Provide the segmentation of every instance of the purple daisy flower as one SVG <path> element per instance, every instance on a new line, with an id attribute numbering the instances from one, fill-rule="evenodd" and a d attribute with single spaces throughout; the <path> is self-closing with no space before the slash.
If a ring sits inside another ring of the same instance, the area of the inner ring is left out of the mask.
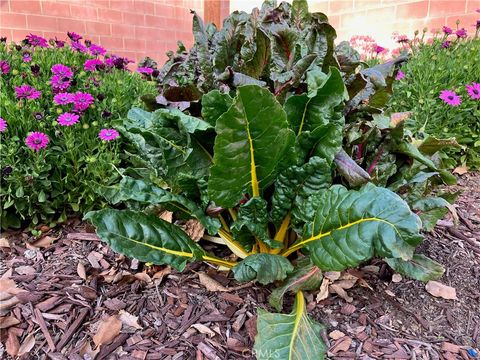
<path id="1" fill-rule="evenodd" d="M 98 67 L 103 65 L 103 63 L 101 60 L 97 59 L 89 59 L 84 62 L 84 70 L 93 72 L 94 71 L 98 70 Z"/>
<path id="2" fill-rule="evenodd" d="M 73 72 L 68 66 L 61 64 L 56 64 L 51 67 L 51 72 L 55 75 L 57 75 L 63 78 L 69 78 L 73 77 Z"/>
<path id="3" fill-rule="evenodd" d="M 78 34 L 74 32 L 67 32 L 67 35 L 72 41 L 77 42 L 82 39 L 82 38 L 83 37 Z"/>
<path id="4" fill-rule="evenodd" d="M 135 70 L 139 73 L 147 75 L 151 75 L 153 73 L 154 69 L 146 67 L 139 67 Z"/>
<path id="5" fill-rule="evenodd" d="M 106 51 L 106 49 L 100 46 L 95 44 L 91 44 L 89 48 L 90 53 L 95 56 L 101 55 L 105 55 Z"/>
<path id="6" fill-rule="evenodd" d="M 466 85 L 466 89 L 471 99 L 478 100 L 480 100 L 480 84 L 478 83 L 472 82 L 472 84 Z"/>
<path id="7" fill-rule="evenodd" d="M 114 129 L 103 129 L 99 132 L 98 136 L 101 140 L 106 141 L 111 141 L 117 139 L 119 136 L 119 132 Z"/>
<path id="8" fill-rule="evenodd" d="M 7 74 L 9 73 L 11 69 L 9 64 L 8 61 L 4 60 L 0 60 L 0 74 Z"/>
<path id="9" fill-rule="evenodd" d="M 16 86 L 15 89 L 17 99 L 27 99 L 31 100 L 39 98 L 41 96 L 41 92 L 37 90 L 33 87 L 29 85 L 25 84 L 24 84 L 20 86 Z"/>
<path id="10" fill-rule="evenodd" d="M 453 106 L 459 106 L 461 103 L 462 102 L 460 96 L 455 93 L 454 91 L 446 90 L 441 90 L 439 98 L 441 99 L 447 104 Z"/>
<path id="11" fill-rule="evenodd" d="M 88 52 L 88 50 L 86 46 L 77 41 L 72 41 L 71 44 L 71 48 L 79 52 L 86 53 Z"/>
<path id="12" fill-rule="evenodd" d="M 64 92 L 60 92 L 54 96 L 54 103 L 58 105 L 66 105 L 72 103 L 74 100 L 74 95 L 70 93 Z"/>
<path id="13" fill-rule="evenodd" d="M 451 42 L 447 40 L 442 43 L 442 48 L 449 48 L 451 44 Z"/>
<path id="14" fill-rule="evenodd" d="M 32 55 L 28 52 L 24 52 L 22 56 L 22 60 L 27 63 L 32 61 Z"/>
<path id="15" fill-rule="evenodd" d="M 374 49 L 374 51 L 378 54 L 386 50 L 384 47 L 377 45 L 376 45 Z"/>
<path id="16" fill-rule="evenodd" d="M 65 41 L 60 40 L 59 41 L 56 37 L 54 41 L 56 47 L 59 48 L 63 48 L 65 45 Z"/>
<path id="17" fill-rule="evenodd" d="M 26 137 L 25 142 L 27 146 L 31 149 L 35 151 L 39 151 L 41 149 L 46 147 L 50 141 L 48 136 L 45 134 L 41 132 L 32 132 Z"/>
<path id="18" fill-rule="evenodd" d="M 36 46 L 44 48 L 48 47 L 48 43 L 46 39 L 42 37 L 32 34 L 30 34 L 26 36 L 27 43 L 31 45 L 32 46 L 36 47 Z"/>
<path id="19" fill-rule="evenodd" d="M 73 99 L 74 105 L 74 110 L 77 111 L 83 111 L 87 110 L 90 105 L 94 102 L 94 98 L 90 93 L 76 92 L 74 95 Z"/>
<path id="20" fill-rule="evenodd" d="M 62 77 L 58 75 L 54 75 L 51 79 L 51 85 L 53 89 L 57 91 L 66 90 L 70 87 L 71 83 L 70 84 L 70 79 L 66 77 Z"/>
<path id="21" fill-rule="evenodd" d="M 67 112 L 62 114 L 57 118 L 58 123 L 62 126 L 71 126 L 79 122 L 79 115 Z"/>
<path id="22" fill-rule="evenodd" d="M 458 38 L 467 38 L 467 33 L 466 29 L 462 28 L 460 29 L 458 29 L 455 33 Z"/>
<path id="23" fill-rule="evenodd" d="M 444 34 L 449 35 L 453 33 L 453 30 L 449 27 L 445 26 L 444 25 L 442 29 L 444 33 Z"/>
<path id="24" fill-rule="evenodd" d="M 5 132 L 7 128 L 7 123 L 4 119 L 0 117 L 0 132 Z"/>
<path id="25" fill-rule="evenodd" d="M 405 73 L 400 70 L 399 70 L 395 78 L 395 80 L 401 80 L 405 78 Z"/>

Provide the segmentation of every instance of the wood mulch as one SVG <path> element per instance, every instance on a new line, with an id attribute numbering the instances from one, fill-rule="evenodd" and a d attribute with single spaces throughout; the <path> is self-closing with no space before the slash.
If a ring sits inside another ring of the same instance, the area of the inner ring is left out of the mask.
<path id="1" fill-rule="evenodd" d="M 77 220 L 60 229 L 48 230 L 40 240 L 31 238 L 25 233 L 2 234 L 0 241 L 0 359 L 123 359 L 196 359 L 255 359 L 252 348 L 256 330 L 256 307 L 272 309 L 267 305 L 270 289 L 251 284 L 238 284 L 227 274 L 217 272 L 206 264 L 190 264 L 182 274 L 162 266 L 148 266 L 114 253 L 96 238 L 89 226 Z M 342 281 L 343 291 L 334 291 L 325 299 L 317 301 L 317 292 L 306 293 L 309 313 L 328 327 L 322 336 L 329 343 L 329 359 L 473 359 L 480 344 L 480 175 L 466 173 L 454 190 L 463 191 L 456 204 L 461 222 L 457 228 L 452 228 L 449 216 L 426 238 L 419 251 L 442 263 L 448 270 L 439 281 L 456 289 L 456 301 L 434 297 L 425 291 L 425 284 L 393 275 L 387 265 L 378 259 L 350 272 L 348 279 L 357 279 L 346 286 L 349 280 Z M 285 302 L 285 312 L 290 310 L 293 297 L 289 295 Z"/>

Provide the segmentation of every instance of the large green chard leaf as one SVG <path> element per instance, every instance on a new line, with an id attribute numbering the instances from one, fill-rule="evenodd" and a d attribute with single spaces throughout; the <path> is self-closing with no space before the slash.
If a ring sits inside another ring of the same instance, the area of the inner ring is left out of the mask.
<path id="1" fill-rule="evenodd" d="M 283 307 L 283 298 L 287 292 L 296 293 L 302 290 L 319 290 L 323 278 L 321 270 L 311 262 L 310 257 L 303 257 L 298 260 L 292 273 L 290 273 L 282 285 L 274 289 L 269 297 L 269 304 L 278 311 L 281 311 Z"/>
<path id="2" fill-rule="evenodd" d="M 389 258 L 385 259 L 389 266 L 397 272 L 401 274 L 417 280 L 427 282 L 427 281 L 439 279 L 444 273 L 444 269 L 442 265 L 423 255 L 419 254 L 415 254 L 411 260 L 405 261 L 401 259 L 395 258 Z"/>
<path id="3" fill-rule="evenodd" d="M 294 216 L 306 223 L 304 227 L 302 237 L 284 253 L 286 255 L 305 246 L 308 250 L 313 262 L 323 270 L 330 270 L 339 271 L 356 266 L 374 256 L 398 258 L 408 260 L 412 258 L 415 246 L 423 240 L 419 232 L 421 228 L 421 222 L 418 216 L 411 211 L 406 202 L 394 193 L 384 188 L 378 188 L 372 184 L 368 184 L 358 191 L 348 190 L 342 186 L 336 185 L 310 197 L 303 207 L 295 209 Z"/>
<path id="4" fill-rule="evenodd" d="M 260 254 L 256 254 L 250 255 L 234 267 L 232 269 L 235 279 L 240 282 L 246 282 L 255 280 L 264 285 L 271 283 L 278 280 L 284 280 L 291 271 L 293 271 L 293 266 L 284 256 L 262 253 Z"/>
<path id="5" fill-rule="evenodd" d="M 285 112 L 269 91 L 254 85 L 248 85 L 239 88 L 233 104 L 217 121 L 216 128 L 217 136 L 215 140 L 213 164 L 209 181 L 209 192 L 213 201 L 218 205 L 224 207 L 233 207 L 239 202 L 245 193 L 249 193 L 254 197 L 259 196 L 261 191 L 274 180 L 279 170 L 288 165 L 283 163 L 289 152 L 291 152 L 295 134 L 288 128 Z"/>
<path id="6" fill-rule="evenodd" d="M 268 245 L 272 248 L 279 248 L 284 245 L 280 242 L 270 239 L 268 227 L 269 218 L 267 208 L 267 201 L 259 197 L 255 197 L 240 206 L 236 219 L 232 226 L 232 230 L 235 237 L 240 236 L 244 236 L 243 232 L 246 230 L 252 235 Z"/>
<path id="7" fill-rule="evenodd" d="M 104 209 L 99 211 L 90 212 L 85 215 L 85 219 L 90 220 L 95 227 L 98 235 L 105 242 L 115 251 L 137 259 L 141 261 L 157 264 L 168 264 L 180 271 L 184 269 L 188 261 L 201 260 L 205 253 L 203 249 L 178 227 L 155 216 L 127 210 Z"/>
<path id="8" fill-rule="evenodd" d="M 198 219 L 207 230 L 209 234 L 216 235 L 220 227 L 220 223 L 217 219 L 207 216 L 201 208 L 196 203 L 181 195 L 178 195 L 149 183 L 126 176 L 125 175 L 119 184 L 105 188 L 102 193 L 108 201 L 114 205 L 127 200 L 132 200 L 149 204 L 167 204 L 171 210 L 180 212 L 189 217 L 194 217 Z"/>
<path id="9" fill-rule="evenodd" d="M 257 328 L 257 334 L 254 347 L 255 353 L 258 360 L 271 360 L 275 359 L 288 360 L 323 360 L 326 353 L 326 347 L 322 341 L 321 332 L 324 328 L 324 326 L 311 319 L 307 314 L 305 302 L 302 292 L 298 292 L 296 296 L 296 300 L 291 314 L 270 313 L 260 308 L 258 309 Z"/>
<path id="10" fill-rule="evenodd" d="M 217 119 L 226 112 L 231 105 L 234 100 L 227 94 L 222 93 L 218 90 L 214 90 L 202 96 L 202 115 L 203 119 L 211 125 L 215 126 Z"/>
<path id="11" fill-rule="evenodd" d="M 317 157 L 312 157 L 309 162 L 301 166 L 292 166 L 280 173 L 275 183 L 275 189 L 272 198 L 272 207 L 271 214 L 272 222 L 278 226 L 290 211 L 295 203 L 300 206 L 309 196 L 323 189 L 330 187 L 331 183 L 331 168 L 324 159 Z"/>

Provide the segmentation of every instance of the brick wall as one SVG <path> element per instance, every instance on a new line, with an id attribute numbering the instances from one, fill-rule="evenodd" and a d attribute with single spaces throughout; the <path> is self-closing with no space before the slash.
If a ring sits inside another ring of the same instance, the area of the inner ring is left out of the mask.
<path id="1" fill-rule="evenodd" d="M 480 0 L 308 0 L 310 11 L 319 11 L 327 14 L 332 24 L 336 29 L 339 40 L 348 40 L 354 35 L 370 35 L 375 38 L 380 45 L 392 48 L 396 46 L 390 35 L 395 31 L 411 36 L 416 29 L 421 31 L 424 27 L 433 28 L 440 28 L 444 25 L 455 27 L 456 20 L 460 19 L 461 25 L 467 29 L 470 34 L 474 33 L 475 29 L 472 25 L 480 18 L 480 14 L 474 11 L 480 7 Z M 239 10 L 249 11 L 255 6 L 261 6 L 262 0 L 230 0 L 230 11 Z"/>
<path id="2" fill-rule="evenodd" d="M 189 47 L 192 43 L 191 22 L 190 8 L 195 10 L 203 16 L 203 0 L 50 0 L 0 0 L 0 34 L 14 40 L 20 40 L 31 32 L 47 38 L 54 38 L 65 39 L 67 31 L 73 31 L 84 35 L 84 37 L 107 48 L 110 52 L 119 54 L 137 60 L 147 55 L 162 63 L 166 59 L 165 52 L 176 49 L 176 40 L 183 40 Z"/>

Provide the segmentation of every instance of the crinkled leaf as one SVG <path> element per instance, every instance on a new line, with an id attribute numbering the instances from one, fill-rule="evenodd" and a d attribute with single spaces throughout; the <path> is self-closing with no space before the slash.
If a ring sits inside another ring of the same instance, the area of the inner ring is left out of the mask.
<path id="1" fill-rule="evenodd" d="M 216 128 L 217 136 L 215 140 L 213 164 L 209 181 L 209 192 L 212 199 L 218 205 L 224 207 L 234 207 L 246 193 L 250 193 L 253 197 L 259 196 L 261 191 L 273 181 L 279 170 L 287 165 L 282 163 L 287 153 L 291 152 L 294 136 L 293 132 L 289 129 L 285 113 L 280 105 L 269 91 L 253 85 L 239 87 L 234 104 L 217 121 Z"/>
<path id="2" fill-rule="evenodd" d="M 193 24 L 192 26 L 195 44 L 197 51 L 197 55 L 200 69 L 203 80 L 201 83 L 201 88 L 203 88 L 205 92 L 209 90 L 213 85 L 214 78 L 213 75 L 213 66 L 211 56 L 209 50 L 208 40 L 208 35 L 205 29 L 203 21 L 196 13 L 195 11 L 192 11 L 193 15 Z"/>
<path id="3" fill-rule="evenodd" d="M 102 195 L 112 204 L 114 205 L 127 200 L 132 200 L 149 204 L 168 204 L 171 210 L 180 212 L 188 217 L 193 217 L 199 220 L 211 235 L 215 235 L 218 231 L 220 227 L 220 223 L 217 219 L 207 216 L 204 212 L 201 207 L 191 200 L 181 195 L 175 194 L 171 192 L 144 181 L 125 176 L 119 184 L 106 188 Z"/>
<path id="4" fill-rule="evenodd" d="M 293 267 L 289 260 L 282 256 L 270 254 L 263 253 L 259 254 L 254 254 L 249 256 L 232 268 L 235 279 L 240 282 L 246 282 L 255 280 L 264 285 L 271 283 L 278 280 L 284 280 L 291 271 L 293 271 Z"/>
<path id="5" fill-rule="evenodd" d="M 310 257 L 303 257 L 298 260 L 292 273 L 290 273 L 282 285 L 274 289 L 269 297 L 269 304 L 278 311 L 281 311 L 283 307 L 283 298 L 287 292 L 296 293 L 302 290 L 315 290 L 319 289 L 323 278 L 321 270 L 311 262 Z"/>
<path id="6" fill-rule="evenodd" d="M 307 313 L 305 302 L 302 292 L 298 292 L 296 296 L 296 300 L 291 314 L 270 313 L 262 309 L 258 309 L 257 328 L 257 334 L 254 347 L 255 353 L 258 360 L 271 360 L 275 359 L 290 360 L 323 360 L 327 350 L 321 336 L 324 326 L 310 318 Z"/>
<path id="7" fill-rule="evenodd" d="M 211 125 L 215 126 L 217 119 L 226 112 L 231 105 L 233 100 L 228 94 L 224 94 L 217 90 L 214 90 L 202 96 L 202 111 L 201 109 L 203 119 Z"/>
<path id="8" fill-rule="evenodd" d="M 340 174 L 346 179 L 350 186 L 354 187 L 362 185 L 366 183 L 371 180 L 370 175 L 362 168 L 342 149 L 336 155 L 334 160 L 337 169 Z"/>
<path id="9" fill-rule="evenodd" d="M 301 204 L 311 195 L 323 189 L 330 187 L 331 183 L 331 171 L 330 167 L 324 159 L 317 157 L 312 157 L 307 164 L 299 166 L 292 166 L 280 173 L 275 183 L 275 189 L 272 198 L 272 204 L 271 217 L 274 224 L 279 225 L 282 220 L 291 210 L 294 204 Z"/>
<path id="10" fill-rule="evenodd" d="M 426 282 L 432 280 L 436 280 L 440 278 L 443 274 L 445 270 L 442 265 L 425 256 L 421 254 L 415 254 L 411 260 L 405 261 L 401 259 L 395 258 L 390 258 L 384 259 L 387 263 L 392 269 L 401 274 L 420 281 Z"/>
<path id="11" fill-rule="evenodd" d="M 360 58 L 360 54 L 352 47 L 348 41 L 341 41 L 335 48 L 335 54 L 336 56 L 342 71 L 346 73 L 350 73 L 354 71 L 359 65 L 361 60 Z"/>
<path id="12" fill-rule="evenodd" d="M 314 263 L 323 270 L 341 271 L 347 268 L 354 267 L 374 256 L 393 257 L 408 260 L 412 258 L 414 249 L 423 239 L 420 233 L 421 223 L 419 217 L 412 212 L 406 202 L 396 194 L 384 188 L 377 187 L 372 184 L 368 184 L 358 191 L 348 190 L 344 186 L 337 185 L 311 196 L 302 208 L 295 209 L 293 215 L 306 223 L 303 229 L 302 238 L 289 248 L 289 252 L 306 247 Z"/>
<path id="13" fill-rule="evenodd" d="M 304 25 L 304 23 L 307 19 L 309 15 L 308 5 L 307 0 L 293 0 L 291 9 L 292 17 L 297 28 L 301 30 Z"/>
<path id="14" fill-rule="evenodd" d="M 144 262 L 149 262 L 160 265 L 167 264 L 180 271 L 184 269 L 187 262 L 202 259 L 205 253 L 203 249 L 178 227 L 155 216 L 128 210 L 103 209 L 103 210 L 90 212 L 85 215 L 85 219 L 90 220 L 96 228 L 97 235 L 115 251 L 137 259 Z"/>
<path id="15" fill-rule="evenodd" d="M 285 72 L 280 75 L 276 75 L 272 74 L 272 79 L 279 83 L 276 88 L 275 93 L 278 99 L 283 103 L 286 94 L 288 90 L 292 87 L 297 86 L 304 75 L 317 56 L 316 54 L 309 54 L 297 61 L 291 70 Z"/>

